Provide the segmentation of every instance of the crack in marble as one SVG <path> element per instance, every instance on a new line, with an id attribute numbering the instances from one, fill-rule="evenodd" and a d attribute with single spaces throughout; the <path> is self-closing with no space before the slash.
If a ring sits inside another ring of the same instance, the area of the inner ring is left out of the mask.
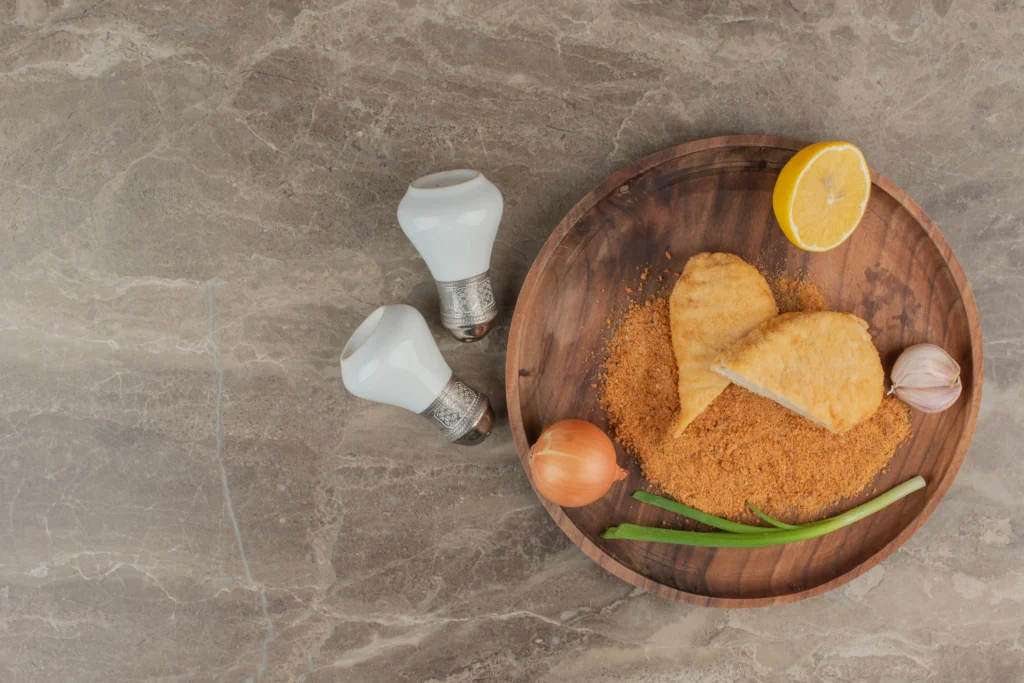
<path id="1" fill-rule="evenodd" d="M 243 119 L 236 119 L 239 123 L 243 124 L 250 133 L 263 144 L 274 152 L 280 154 L 281 150 L 271 142 L 265 139 L 256 132 L 249 123 L 249 122 Z"/>
<path id="2" fill-rule="evenodd" d="M 650 95 L 666 92 L 664 87 L 656 87 L 645 91 L 634 103 L 626 113 L 612 139 L 613 147 L 605 159 L 606 163 L 612 162 L 615 156 L 620 150 L 621 146 L 619 141 L 622 134 L 628 127 L 627 125 Z"/>
<path id="3" fill-rule="evenodd" d="M 263 617 L 267 626 L 267 634 L 261 647 L 261 659 L 257 668 L 256 678 L 262 677 L 267 669 L 269 644 L 274 638 L 274 625 L 269 615 L 265 589 L 254 581 L 246 555 L 239 525 L 233 506 L 223 454 L 222 406 L 224 382 L 224 372 L 218 363 L 217 346 L 215 335 L 215 309 L 214 296 L 217 278 L 208 281 L 206 285 L 208 339 L 209 343 L 213 369 L 217 378 L 216 401 L 216 454 L 227 513 L 232 525 L 240 558 L 247 581 L 253 587 L 258 588 Z"/>

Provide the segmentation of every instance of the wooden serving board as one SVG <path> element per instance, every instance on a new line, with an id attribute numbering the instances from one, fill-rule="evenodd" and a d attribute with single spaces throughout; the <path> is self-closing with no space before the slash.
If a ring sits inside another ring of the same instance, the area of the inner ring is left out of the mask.
<path id="1" fill-rule="evenodd" d="M 913 440 L 902 447 L 875 483 L 880 492 L 919 473 L 927 479 L 927 488 L 865 520 L 824 537 L 787 546 L 759 549 L 709 549 L 600 539 L 601 531 L 622 521 L 657 526 L 675 516 L 629 497 L 646 484 L 635 457 L 618 448 L 618 460 L 630 474 L 598 502 L 582 508 L 564 509 L 540 497 L 555 522 L 592 559 L 623 580 L 661 596 L 690 603 L 722 607 L 753 607 L 796 601 L 840 586 L 882 561 L 918 529 L 949 488 L 967 452 L 980 405 L 983 366 L 981 334 L 976 304 L 964 274 L 938 228 L 900 188 L 874 170 L 871 200 L 862 224 L 849 240 L 829 253 L 811 254 L 793 247 L 781 232 L 772 212 L 772 191 L 780 168 L 805 142 L 776 137 L 744 135 L 698 140 L 661 151 L 616 173 L 582 199 L 558 225 L 534 262 L 519 297 L 511 326 L 506 371 L 509 419 L 524 468 L 530 447 L 545 426 L 563 418 L 583 418 L 607 429 L 594 384 L 608 334 L 605 318 L 623 313 L 629 301 L 625 287 L 637 288 L 641 268 L 681 270 L 689 256 L 702 251 L 724 251 L 793 275 L 805 272 L 820 286 L 831 307 L 867 319 L 887 373 L 901 349 L 923 341 L 943 346 L 962 365 L 963 394 L 954 407 L 941 414 L 912 413 Z M 841 506 L 847 508 L 870 497 L 865 493 Z"/>

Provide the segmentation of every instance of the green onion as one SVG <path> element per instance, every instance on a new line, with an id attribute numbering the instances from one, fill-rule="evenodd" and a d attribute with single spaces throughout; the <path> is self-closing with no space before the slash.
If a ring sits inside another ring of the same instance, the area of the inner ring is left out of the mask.
<path id="1" fill-rule="evenodd" d="M 746 504 L 756 515 L 773 526 L 779 529 L 796 529 L 804 525 L 792 525 L 773 518 L 760 510 L 747 500 Z"/>
<path id="2" fill-rule="evenodd" d="M 926 486 L 925 480 L 919 475 L 909 480 L 865 503 L 832 518 L 803 527 L 781 530 L 764 530 L 760 533 L 736 533 L 683 531 L 624 524 L 607 529 L 601 537 L 610 539 L 669 543 L 693 546 L 714 547 L 741 547 L 748 548 L 781 545 L 816 538 L 849 525 L 879 511 L 913 492 Z"/>
<path id="3" fill-rule="evenodd" d="M 677 502 L 643 491 L 637 491 L 633 494 L 634 498 L 641 501 L 684 516 L 706 525 L 726 531 L 742 534 L 762 533 L 776 531 L 775 529 L 739 523 L 711 515 Z"/>

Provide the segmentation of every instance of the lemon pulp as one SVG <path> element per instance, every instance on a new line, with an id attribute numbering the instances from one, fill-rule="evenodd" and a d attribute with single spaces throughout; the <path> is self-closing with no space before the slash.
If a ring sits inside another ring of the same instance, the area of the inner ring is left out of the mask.
<path id="1" fill-rule="evenodd" d="M 836 247 L 851 235 L 864 215 L 870 194 L 871 183 L 870 172 L 863 155 L 857 147 L 848 142 L 822 142 L 807 147 L 799 151 L 782 169 L 773 191 L 773 207 L 778 221 L 784 233 L 796 246 L 809 251 L 825 251 Z"/>

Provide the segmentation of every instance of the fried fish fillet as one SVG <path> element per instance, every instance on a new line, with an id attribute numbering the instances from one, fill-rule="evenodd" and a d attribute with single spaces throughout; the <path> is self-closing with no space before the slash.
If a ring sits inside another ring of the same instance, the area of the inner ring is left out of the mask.
<path id="1" fill-rule="evenodd" d="M 722 350 L 737 342 L 753 329 L 777 314 L 776 304 L 768 284 L 757 270 L 735 255 L 724 253 L 701 253 L 690 258 L 674 288 L 670 300 L 670 319 L 672 343 L 678 368 L 678 387 L 681 411 L 671 429 L 674 436 L 678 436 L 729 384 L 729 380 L 711 370 Z"/>
<path id="2" fill-rule="evenodd" d="M 738 385 L 775 401 L 833 432 L 844 432 L 873 415 L 881 403 L 884 392 L 884 374 L 879 355 L 867 331 L 868 325 L 864 320 L 850 314 L 834 312 L 785 313 L 765 323 L 722 354 L 714 370 Z"/>

